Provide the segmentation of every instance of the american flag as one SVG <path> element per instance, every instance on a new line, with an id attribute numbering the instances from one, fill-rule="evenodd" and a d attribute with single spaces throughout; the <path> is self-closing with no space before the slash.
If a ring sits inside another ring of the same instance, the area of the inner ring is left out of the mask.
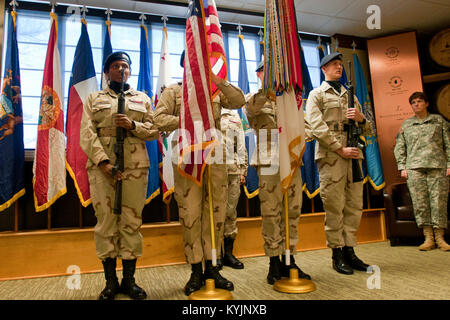
<path id="1" fill-rule="evenodd" d="M 189 14 L 186 24 L 185 41 L 185 54 L 183 83 L 182 104 L 180 112 L 179 135 L 180 157 L 178 166 L 178 170 L 181 175 L 194 181 L 199 187 L 202 182 L 202 175 L 208 158 L 215 143 L 212 134 L 215 128 L 214 117 L 212 107 L 212 102 L 210 76 L 210 68 L 203 3 L 203 0 L 191 0 L 189 3 Z"/>
<path id="2" fill-rule="evenodd" d="M 226 56 L 224 47 L 223 36 L 222 36 L 220 24 L 217 12 L 216 5 L 214 0 L 203 0 L 204 11 L 205 15 L 205 21 L 208 43 L 208 48 L 210 57 L 210 61 L 212 72 L 218 76 L 223 79 L 227 79 L 227 73 Z M 218 93 L 218 89 L 213 82 L 211 84 L 212 93 L 213 99 Z"/>

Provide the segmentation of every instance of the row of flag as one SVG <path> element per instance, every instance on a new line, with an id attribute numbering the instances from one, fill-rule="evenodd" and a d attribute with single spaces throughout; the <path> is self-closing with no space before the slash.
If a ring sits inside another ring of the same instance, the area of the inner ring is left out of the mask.
<path id="1" fill-rule="evenodd" d="M 66 168 L 74 182 L 81 203 L 84 207 L 91 203 L 88 180 L 85 166 L 87 158 L 79 145 L 79 131 L 83 104 L 89 93 L 98 90 L 86 20 L 82 19 L 80 38 L 76 48 L 69 88 L 67 115 L 67 124 L 64 130 L 60 65 L 58 47 L 56 14 L 51 13 L 51 28 L 44 70 L 37 141 L 33 171 L 34 198 L 36 211 L 46 210 L 66 191 Z M 24 163 L 23 120 L 20 92 L 20 79 L 19 58 L 16 33 L 16 11 L 9 12 L 5 66 L 0 109 L 0 211 L 5 210 L 25 193 L 23 170 Z M 186 65 L 184 77 L 189 77 L 196 67 L 200 72 L 198 62 L 200 58 L 190 45 L 199 45 L 199 41 L 207 48 L 204 52 L 203 64 L 207 72 L 203 76 L 209 79 L 209 72 L 213 72 L 226 80 L 226 57 L 214 0 L 197 0 L 191 2 L 186 29 Z M 174 189 L 170 144 L 164 135 L 157 140 L 146 143 L 151 165 L 149 172 L 149 181 L 147 193 L 147 204 L 160 193 L 167 204 Z M 291 42 L 299 53 L 292 59 L 297 71 L 295 79 L 285 79 L 284 87 L 293 86 L 301 93 L 289 98 L 296 103 L 298 116 L 302 114 L 301 101 L 305 101 L 313 88 L 299 39 Z M 314 141 L 305 141 L 304 148 L 302 174 L 305 193 L 311 198 L 319 193 L 318 172 L 314 162 Z M 376 134 L 365 139 L 371 142 L 365 150 L 367 162 L 367 178 L 376 190 L 383 188 L 384 181 Z M 141 28 L 140 58 L 141 62 L 137 89 L 153 97 L 147 29 L 142 23 Z M 373 113 L 364 76 L 358 57 L 354 54 L 355 75 L 357 84 L 356 93 L 367 118 L 373 123 Z M 155 105 L 162 88 L 172 82 L 169 72 L 167 28 L 164 26 L 161 50 L 160 71 L 155 97 Z M 240 55 L 238 84 L 245 94 L 249 92 L 248 73 L 242 35 L 239 35 L 239 51 Z M 244 107 L 238 111 L 241 117 L 246 137 L 247 151 L 255 150 L 256 137 L 246 118 Z M 258 195 L 258 177 L 254 168 L 249 166 L 245 192 L 248 198 Z M 103 49 L 103 60 L 112 52 L 110 21 L 108 18 Z M 197 168 L 178 168 L 200 182 L 204 164 Z M 203 116 L 213 109 L 190 110 L 188 90 L 185 86 L 186 110 L 192 111 L 192 115 Z M 194 90 L 203 90 L 205 99 L 211 99 L 217 90 L 214 85 L 203 87 L 204 83 Z M 263 56 L 266 40 L 260 42 L 261 47 L 259 59 L 266 59 L 269 54 Z M 319 45 L 319 55 L 325 53 Z M 203 28 L 204 33 L 198 33 L 199 27 Z M 295 23 L 292 15 L 289 24 Z M 103 75 L 101 87 L 105 87 Z M 64 141 L 67 136 L 67 150 Z M 208 126 L 215 125 L 212 120 Z M 292 7 L 294 2 L 287 1 Z"/>

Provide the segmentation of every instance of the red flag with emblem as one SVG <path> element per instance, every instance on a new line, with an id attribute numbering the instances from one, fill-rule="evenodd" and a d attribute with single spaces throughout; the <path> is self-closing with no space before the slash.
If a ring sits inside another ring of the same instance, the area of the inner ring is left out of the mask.
<path id="1" fill-rule="evenodd" d="M 37 212 L 42 211 L 48 208 L 61 196 L 66 193 L 65 145 L 64 129 L 63 102 L 61 79 L 60 57 L 58 49 L 57 36 L 57 15 L 51 12 L 51 28 L 46 57 L 42 87 L 37 139 L 33 169 L 33 179 L 35 206 Z"/>

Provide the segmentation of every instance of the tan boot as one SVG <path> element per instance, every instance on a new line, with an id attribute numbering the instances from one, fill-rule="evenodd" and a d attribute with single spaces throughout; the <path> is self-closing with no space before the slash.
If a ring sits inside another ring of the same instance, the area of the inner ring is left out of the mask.
<path id="1" fill-rule="evenodd" d="M 440 249 L 443 251 L 450 251 L 450 245 L 445 242 L 444 235 L 445 229 L 441 228 L 437 229 L 438 228 L 434 229 L 435 239 L 437 245 L 439 249 Z"/>
<path id="2" fill-rule="evenodd" d="M 419 246 L 419 249 L 422 251 L 428 251 L 435 248 L 436 247 L 435 244 L 434 235 L 432 226 L 424 226 L 423 229 L 423 233 L 425 237 L 425 240 L 423 244 Z"/>

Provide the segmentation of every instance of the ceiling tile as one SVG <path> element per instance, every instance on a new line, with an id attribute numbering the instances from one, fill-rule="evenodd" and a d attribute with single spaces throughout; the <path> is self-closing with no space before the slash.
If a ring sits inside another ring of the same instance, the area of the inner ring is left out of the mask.
<path id="1" fill-rule="evenodd" d="M 339 12 L 343 10 L 352 3 L 358 0 L 340 0 L 338 1 L 334 0 L 305 0 L 296 5 L 295 8 L 297 12 L 312 13 L 322 15 L 335 16 Z"/>

